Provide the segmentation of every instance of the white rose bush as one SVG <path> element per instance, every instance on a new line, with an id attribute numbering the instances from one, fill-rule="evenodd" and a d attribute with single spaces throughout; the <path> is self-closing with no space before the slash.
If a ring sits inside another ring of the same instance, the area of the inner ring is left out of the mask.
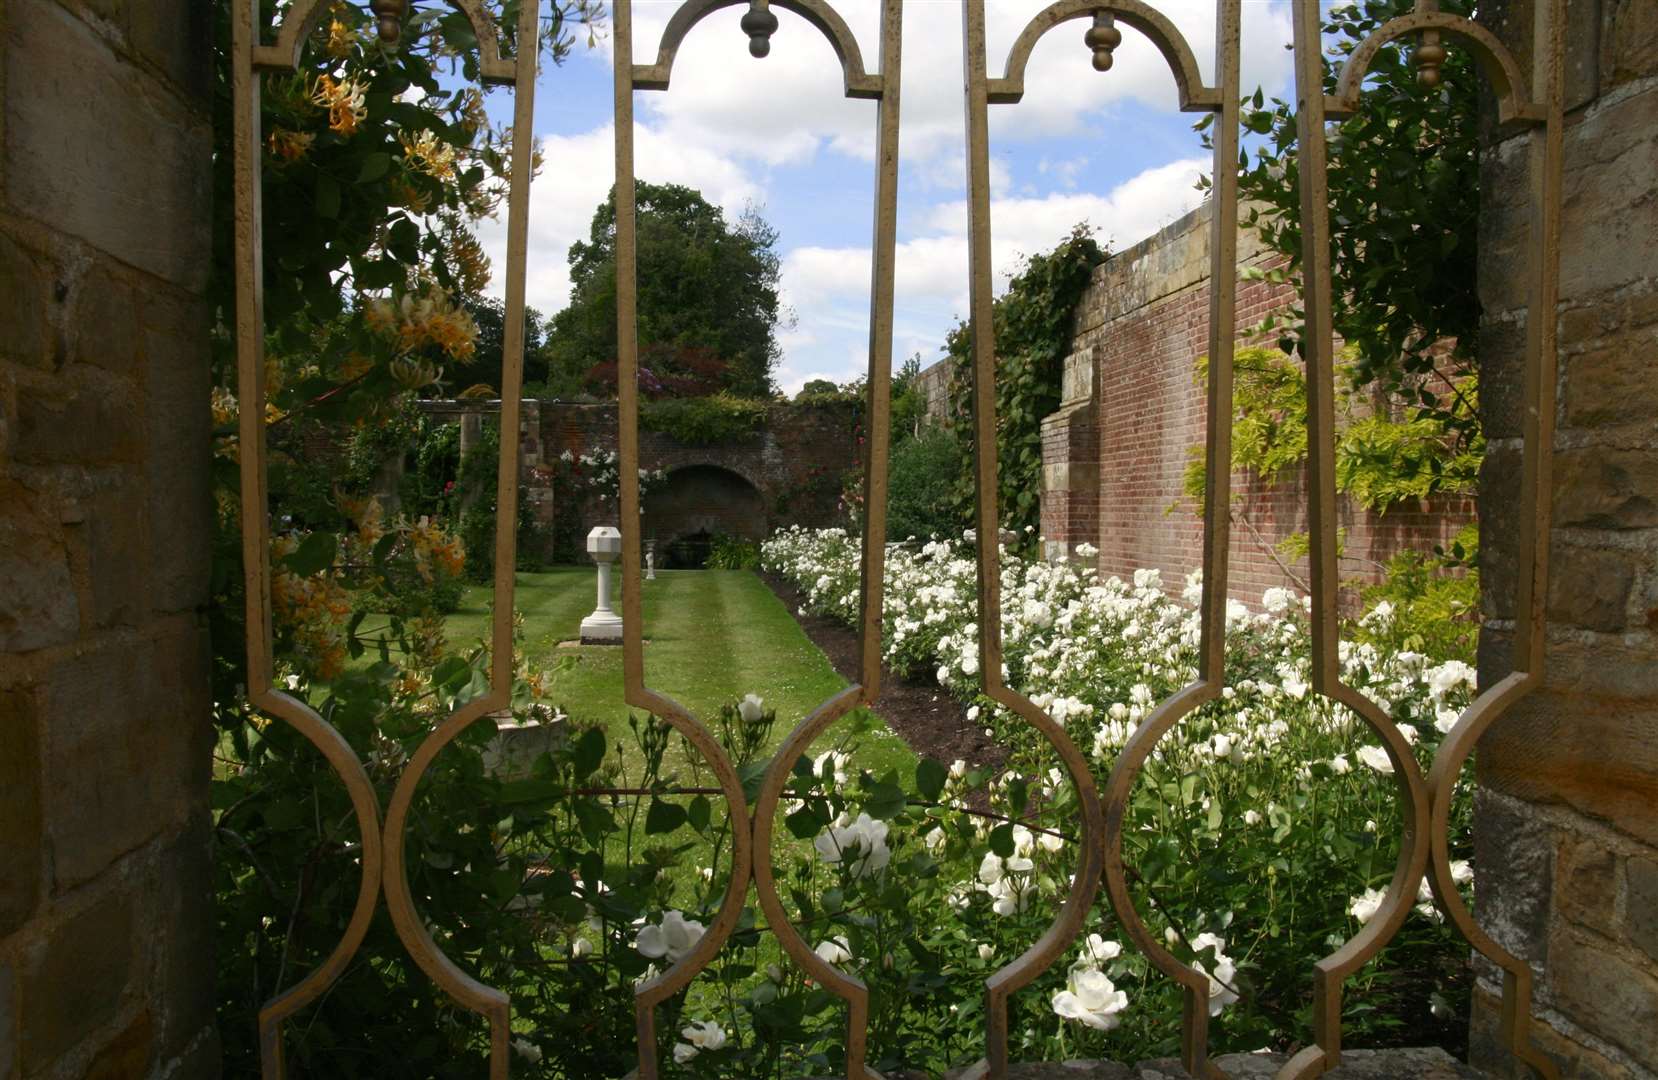
<path id="1" fill-rule="evenodd" d="M 984 1055 L 984 980 L 1028 950 L 1049 927 L 1080 866 L 1076 792 L 1052 748 L 1029 726 L 979 694 L 975 567 L 966 544 L 934 541 L 917 550 L 890 549 L 883 648 L 888 666 L 954 694 L 969 725 L 988 728 L 1005 757 L 993 762 L 919 760 L 911 776 L 860 769 L 859 743 L 879 722 L 861 710 L 844 717 L 791 765 L 773 821 L 770 867 L 788 922 L 813 961 L 810 971 L 786 955 L 750 884 L 729 937 L 703 970 L 656 1008 L 656 1059 L 664 1076 L 761 1078 L 844 1073 L 846 1007 L 818 978 L 828 969 L 869 987 L 869 1065 L 885 1074 L 941 1074 Z M 1398 851 L 1397 770 L 1365 723 L 1310 691 L 1304 602 L 1286 590 L 1270 590 L 1255 607 L 1232 603 L 1227 612 L 1228 671 L 1223 695 L 1173 728 L 1146 763 L 1129 802 L 1124 852 L 1130 890 L 1152 935 L 1205 978 L 1214 1052 L 1306 1044 L 1311 966 L 1375 918 Z M 556 746 L 492 797 L 492 826 L 472 833 L 449 873 L 490 882 L 492 911 L 452 910 L 440 939 L 457 959 L 476 956 L 512 922 L 515 1076 L 622 1077 L 636 1064 L 634 993 L 681 965 L 722 922 L 735 826 L 713 772 L 666 723 L 648 715 L 629 722 L 634 748 L 618 747 L 603 729 L 565 721 Z M 1006 678 L 1062 724 L 1102 786 L 1124 743 L 1149 712 L 1192 677 L 1198 638 L 1195 582 L 1173 597 L 1155 572 L 1104 581 L 1090 568 L 1006 560 L 1003 581 Z M 1182 995 L 1134 946 L 1101 892 L 1067 951 L 1009 1003 L 1009 1039 L 1014 1060 L 1139 1059 L 1177 1054 Z M 1349 1044 L 1451 1043 L 1466 1030 L 1467 950 L 1422 889 L 1398 938 L 1348 985 Z M 1474 671 L 1463 662 L 1344 642 L 1344 676 L 1393 718 L 1423 765 L 1474 694 Z M 858 615 L 857 543 L 841 531 L 784 531 L 764 545 L 766 566 L 799 584 L 809 610 L 851 621 Z M 752 809 L 777 741 L 776 717 L 759 686 L 705 720 L 734 764 Z M 1452 813 L 1453 880 L 1472 901 L 1474 880 L 1465 791 Z M 1378 606 L 1362 618 L 1384 639 L 1391 613 Z"/>
<path id="2" fill-rule="evenodd" d="M 1147 762 L 1130 803 L 1124 857 L 1140 916 L 1173 953 L 1209 978 L 1212 1041 L 1217 1050 L 1305 1044 L 1311 964 L 1357 933 L 1374 912 L 1396 864 L 1401 819 L 1394 764 L 1362 718 L 1312 692 L 1306 600 L 1286 589 L 1271 589 L 1253 606 L 1231 601 L 1226 614 L 1227 680 L 1222 697 L 1178 723 Z M 928 892 L 907 906 L 914 926 L 930 920 L 944 968 L 988 972 L 1027 949 L 1054 916 L 1075 867 L 1076 818 L 1070 785 L 1049 745 L 1022 720 L 979 694 L 976 568 L 971 542 L 937 540 L 888 548 L 882 649 L 888 667 L 948 689 L 1009 754 L 996 768 L 922 766 L 916 792 L 920 820 L 910 833 L 899 816 L 881 838 L 911 893 L 922 858 L 944 892 L 939 906 Z M 1102 786 L 1126 740 L 1151 710 L 1194 678 L 1200 628 L 1195 577 L 1171 595 L 1157 571 L 1140 571 L 1129 580 L 1100 577 L 1085 546 L 1076 565 L 1029 562 L 1003 554 L 1001 619 L 1006 680 L 1064 726 Z M 1137 1058 L 1177 1052 L 1179 994 L 1131 947 L 1101 890 L 1074 964 L 1058 963 L 1037 983 L 1042 1001 L 1016 1000 L 1009 1028 L 1016 1056 Z M 1455 1040 L 1469 985 L 1465 944 L 1442 921 L 1425 884 L 1399 937 L 1348 985 L 1352 1045 L 1402 1038 L 1419 1042 Z M 1465 662 L 1372 645 L 1396 637 L 1393 606 L 1383 602 L 1349 624 L 1355 638 L 1339 646 L 1343 677 L 1393 720 L 1425 770 L 1441 738 L 1475 695 L 1475 670 Z M 780 531 L 762 546 L 764 567 L 793 581 L 805 595 L 804 610 L 857 625 L 859 540 L 840 529 Z M 1455 882 L 1472 903 L 1469 783 L 1458 785 L 1451 837 Z M 962 999 L 953 1016 L 978 1015 L 979 1002 Z"/>

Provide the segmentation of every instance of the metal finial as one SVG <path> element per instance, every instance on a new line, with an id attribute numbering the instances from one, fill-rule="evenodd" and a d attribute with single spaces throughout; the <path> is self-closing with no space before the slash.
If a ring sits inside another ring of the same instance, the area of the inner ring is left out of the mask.
<path id="1" fill-rule="evenodd" d="M 1431 88 L 1439 86 L 1441 79 L 1441 67 L 1447 56 L 1447 49 L 1439 42 L 1439 34 L 1435 31 L 1425 31 L 1422 35 L 1422 39 L 1411 60 L 1417 69 L 1417 79 L 1423 86 Z"/>
<path id="2" fill-rule="evenodd" d="M 387 45 L 395 45 L 399 41 L 402 21 L 406 10 L 405 0 L 371 0 L 370 7 L 377 18 L 377 31 L 379 39 Z"/>
<path id="3" fill-rule="evenodd" d="M 779 20 L 769 9 L 768 0 L 751 0 L 751 6 L 741 19 L 741 28 L 749 37 L 749 51 L 754 58 L 762 58 L 768 55 L 770 50 L 770 38 L 779 26 Z"/>
<path id="4" fill-rule="evenodd" d="M 1093 24 L 1085 34 L 1084 42 L 1093 52 L 1092 62 L 1094 69 L 1103 73 L 1113 66 L 1113 50 L 1122 42 L 1122 33 L 1114 26 L 1114 15 L 1107 11 L 1096 11 Z"/>

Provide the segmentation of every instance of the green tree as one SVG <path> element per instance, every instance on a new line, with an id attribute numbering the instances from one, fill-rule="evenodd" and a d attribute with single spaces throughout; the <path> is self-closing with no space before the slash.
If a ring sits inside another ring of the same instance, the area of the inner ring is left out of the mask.
<path id="1" fill-rule="evenodd" d="M 471 384 L 487 386 L 499 394 L 502 380 L 505 326 L 505 304 L 495 297 L 476 295 L 465 298 L 464 304 L 477 328 L 474 357 L 465 374 Z M 523 380 L 526 387 L 546 379 L 548 363 L 545 353 L 547 321 L 537 309 L 526 306 L 524 313 L 524 363 Z"/>
<path id="2" fill-rule="evenodd" d="M 1475 413 L 1457 400 L 1459 378 L 1470 373 L 1481 313 L 1476 284 L 1479 201 L 1478 148 L 1480 73 L 1471 54 L 1451 41 L 1433 84 L 1420 76 L 1400 44 L 1382 48 L 1372 62 L 1357 113 L 1329 129 L 1328 182 L 1332 239 L 1332 319 L 1334 330 L 1353 350 L 1350 377 L 1354 386 L 1373 386 L 1411 403 L 1461 437 L 1472 435 Z M 1259 89 L 1244 105 L 1244 128 L 1261 137 L 1253 155 L 1240 153 L 1239 194 L 1252 204 L 1243 222 L 1288 259 L 1286 279 L 1298 281 L 1301 235 L 1297 128 L 1293 103 L 1280 99 L 1265 100 Z M 1324 76 L 1326 93 L 1334 93 L 1343 59 L 1384 22 L 1413 10 L 1412 0 L 1367 0 L 1330 9 L 1323 29 L 1329 47 Z M 1299 351 L 1301 311 L 1297 307 L 1271 323 L 1285 352 Z M 1472 16 L 1474 0 L 1442 0 L 1445 13 Z"/>
<path id="3" fill-rule="evenodd" d="M 780 353 L 774 334 L 781 315 L 778 292 L 780 261 L 775 251 L 777 232 L 751 207 L 733 225 L 695 190 L 679 185 L 636 184 L 638 262 L 638 312 L 641 355 L 667 358 L 707 351 L 727 365 L 722 378 L 711 388 L 749 397 L 771 397 L 776 390 L 772 374 Z M 580 372 L 616 359 L 615 191 L 594 212 L 588 241 L 573 244 L 568 255 L 573 286 L 571 304 L 552 319 L 550 350 L 556 366 Z M 690 374 L 673 370 L 656 373 L 660 378 Z"/>

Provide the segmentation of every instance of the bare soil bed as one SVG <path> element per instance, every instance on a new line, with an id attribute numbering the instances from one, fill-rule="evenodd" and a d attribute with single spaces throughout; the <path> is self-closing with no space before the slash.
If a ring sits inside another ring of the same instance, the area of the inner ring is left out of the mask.
<path id="1" fill-rule="evenodd" d="M 960 758 L 972 766 L 1000 766 L 1005 760 L 1005 750 L 986 736 L 983 728 L 967 720 L 965 706 L 930 680 L 927 673 L 905 673 L 883 668 L 882 691 L 873 708 L 917 754 L 948 764 Z M 840 676 L 855 682 L 859 675 L 860 653 L 857 635 L 837 620 L 801 611 L 806 597 L 792 582 L 775 573 L 756 571 L 793 615 L 807 637 L 826 655 Z"/>

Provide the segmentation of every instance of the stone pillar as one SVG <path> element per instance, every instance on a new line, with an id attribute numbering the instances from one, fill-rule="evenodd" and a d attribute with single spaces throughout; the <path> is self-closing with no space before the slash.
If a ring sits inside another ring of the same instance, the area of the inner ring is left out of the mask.
<path id="1" fill-rule="evenodd" d="M 1099 379 L 1094 347 L 1087 347 L 1068 356 L 1064 362 L 1062 381 L 1063 399 L 1059 409 L 1042 421 L 1041 525 L 1044 557 L 1052 561 L 1065 561 L 1080 543 L 1098 544 L 1099 460 L 1098 443 Z"/>
<path id="2" fill-rule="evenodd" d="M 216 1077 L 208 791 L 213 735 L 209 719 L 209 658 L 204 618 L 210 557 L 208 312 L 203 297 L 211 252 L 210 7 L 173 0 L 144 4 L 6 0 L 0 7 L 0 576 L 0 1077 Z"/>
<path id="3" fill-rule="evenodd" d="M 1562 1078 L 1658 1076 L 1658 438 L 1658 46 L 1658 5 L 1645 0 L 1570 0 L 1561 286 L 1557 319 L 1560 369 L 1550 559 L 1548 658 L 1544 685 L 1490 730 L 1479 746 L 1476 818 L 1477 916 L 1501 943 L 1530 962 L 1537 976 L 1538 1043 L 1560 1063 Z M 1481 643 L 1481 682 L 1489 686 L 1509 669 L 1512 644 L 1522 356 L 1527 312 L 1524 273 L 1528 227 L 1526 138 L 1493 138 L 1487 147 L 1482 180 L 1481 291 L 1485 315 L 1481 343 L 1481 402 L 1490 443 L 1480 501 L 1485 622 Z M 1497 1038 L 1496 973 L 1482 967 L 1471 1041 L 1471 1060 L 1504 1075 L 1518 1075 Z M 1532 0 L 1482 4 L 1482 16 L 1530 72 Z"/>

